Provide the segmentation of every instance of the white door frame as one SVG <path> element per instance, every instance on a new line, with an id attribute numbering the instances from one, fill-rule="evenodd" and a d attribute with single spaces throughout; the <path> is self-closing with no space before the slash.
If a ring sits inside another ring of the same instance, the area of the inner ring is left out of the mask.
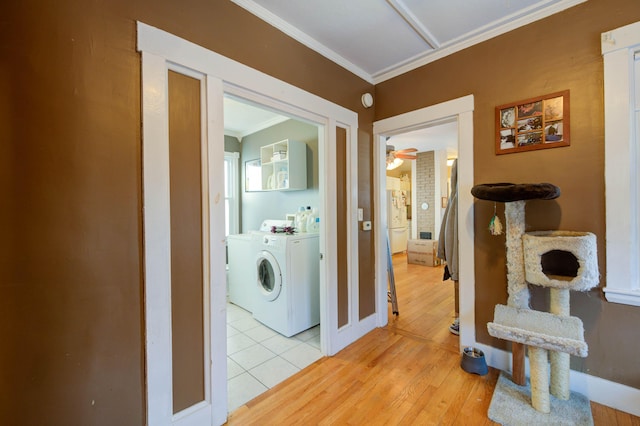
<path id="1" fill-rule="evenodd" d="M 475 314 L 474 229 L 473 197 L 470 192 L 474 183 L 473 162 L 473 121 L 474 99 L 473 95 L 467 96 L 374 122 L 374 183 L 375 205 L 380 206 L 386 205 L 386 137 L 404 133 L 455 119 L 458 125 L 458 204 L 460 304 L 459 308 L 460 322 L 460 347 L 476 346 L 475 325 Z M 378 324 L 383 327 L 388 321 L 387 307 L 386 232 L 378 232 L 376 238 L 376 279 Z M 379 207 L 375 222 L 376 229 L 381 230 L 387 229 L 387 210 Z"/>
<path id="2" fill-rule="evenodd" d="M 360 320 L 358 312 L 357 131 L 358 114 L 345 108 L 154 27 L 138 22 L 138 49 L 142 54 L 143 177 L 145 282 L 145 336 L 147 421 L 149 425 L 195 424 L 201 421 L 193 415 L 210 410 L 209 424 L 224 424 L 227 416 L 226 331 L 226 286 L 224 268 L 224 207 L 221 201 L 224 156 L 223 139 L 223 97 L 225 92 L 248 99 L 319 125 L 319 151 L 320 213 L 323 223 L 320 238 L 320 249 L 324 259 L 320 261 L 321 344 L 323 353 L 331 356 L 375 327 L 375 314 Z M 209 298 L 205 302 L 210 309 L 210 342 L 211 364 L 209 381 L 211 389 L 206 391 L 208 399 L 173 416 L 172 409 L 172 389 L 170 259 L 168 168 L 167 69 L 181 67 L 202 75 L 206 92 L 206 139 L 209 155 L 208 161 L 210 254 L 209 262 L 210 278 Z M 349 323 L 338 329 L 337 318 L 337 240 L 336 225 L 337 203 L 330 193 L 324 194 L 325 188 L 336 188 L 336 131 L 337 127 L 346 129 L 347 138 L 348 198 L 348 213 Z"/>

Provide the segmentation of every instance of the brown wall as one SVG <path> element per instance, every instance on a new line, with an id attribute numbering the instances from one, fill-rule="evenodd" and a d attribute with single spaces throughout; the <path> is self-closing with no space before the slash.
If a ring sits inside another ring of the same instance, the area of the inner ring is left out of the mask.
<path id="1" fill-rule="evenodd" d="M 562 195 L 555 201 L 531 201 L 526 205 L 526 230 L 558 229 L 594 232 L 597 236 L 601 286 L 605 286 L 605 231 L 603 101 L 603 65 L 600 50 L 600 33 L 640 20 L 640 5 L 637 0 L 591 0 L 581 5 L 460 52 L 376 86 L 376 120 L 470 94 L 474 94 L 474 183 L 506 182 L 523 183 L 551 182 L 561 187 Z M 600 288 L 586 293 L 572 293 L 572 314 L 583 318 L 589 351 L 588 359 L 572 359 L 573 369 L 640 389 L 637 354 L 640 350 L 640 340 L 629 337 L 636 335 L 640 316 L 639 308 L 605 302 Z M 570 89 L 571 105 L 571 146 L 498 156 L 494 152 L 495 106 L 559 91 Z M 487 225 L 493 212 L 493 203 L 478 200 L 475 204 L 475 257 L 476 331 L 479 341 L 498 347 L 505 347 L 503 342 L 488 336 L 485 324 L 493 319 L 493 305 L 506 302 L 505 238 L 489 236 Z M 534 307 L 545 308 L 545 296 L 538 291 L 534 297 Z M 497 210 L 504 219 L 503 205 Z"/>
<path id="2" fill-rule="evenodd" d="M 372 112 L 359 105 L 362 92 L 374 90 L 371 85 L 308 49 L 228 1 L 192 0 L 87 1 L 63 0 L 53 3 L 28 0 L 4 5 L 0 28 L 0 135 L 0 195 L 3 202 L 0 211 L 0 337 L 0 417 L 5 424 L 40 425 L 139 425 L 145 423 L 141 162 L 140 56 L 136 51 L 136 19 L 156 26 L 360 113 L 359 144 L 364 158 L 370 158 Z M 370 173 L 366 167 L 360 178 L 359 203 L 371 215 Z M 367 257 L 360 265 L 360 278 L 367 283 L 373 283 L 373 262 Z M 370 253 L 370 233 L 359 232 L 366 251 Z"/>
<path id="3" fill-rule="evenodd" d="M 140 106 L 140 60 L 135 48 L 135 21 L 139 19 L 316 94 L 359 113 L 359 203 L 367 220 L 373 220 L 371 176 L 371 122 L 383 118 L 468 94 L 475 94 L 475 178 L 477 183 L 501 180 L 554 182 L 564 191 L 558 202 L 531 202 L 528 208 L 528 227 L 588 230 L 598 234 L 601 272 L 604 276 L 604 231 L 602 97 L 602 63 L 599 51 L 599 33 L 638 20 L 640 13 L 636 0 L 594 0 L 377 86 L 375 109 L 363 110 L 359 96 L 373 87 L 227 1 L 193 0 L 84 1 L 64 0 L 53 3 L 28 0 L 5 4 L 0 27 L 0 195 L 3 202 L 0 211 L 0 366 L 0 416 L 6 424 L 135 425 L 144 424 L 144 352 Z M 496 157 L 493 153 L 493 106 L 567 88 L 572 92 L 572 147 Z M 604 302 L 599 291 L 573 296 L 573 313 L 584 319 L 591 356 L 572 368 L 640 388 L 634 354 L 640 350 L 633 337 L 640 315 L 637 309 Z M 501 347 L 485 334 L 492 306 L 505 300 L 503 240 L 483 234 L 492 210 L 485 202 L 476 203 L 477 329 L 481 340 Z M 360 233 L 360 283 L 373 289 L 373 231 Z M 362 317 L 371 309 L 373 297 L 361 291 Z"/>
<path id="4" fill-rule="evenodd" d="M 359 281 L 359 318 L 363 319 L 375 313 L 375 276 L 373 272 L 375 261 L 374 239 L 376 230 L 370 231 L 364 231 L 359 227 L 358 255 L 359 265 L 358 277 Z M 373 198 L 373 156 L 371 132 L 362 127 L 362 121 L 358 134 L 358 183 L 359 181 L 358 192 L 359 207 L 363 209 L 363 217 L 365 221 L 369 220 L 373 222 L 375 218 L 375 209 L 370 202 Z M 359 120 L 364 120 L 365 113 L 359 114 Z"/>
<path id="5" fill-rule="evenodd" d="M 347 235 L 348 214 L 346 209 L 348 204 L 348 192 L 345 184 L 347 180 L 347 137 L 345 129 L 336 128 L 336 186 L 335 193 L 337 210 L 336 225 L 336 229 L 337 235 Z M 337 298 L 338 302 L 337 317 L 337 326 L 341 327 L 348 324 L 349 318 L 349 276 L 348 247 L 344 244 L 339 244 L 336 250 L 337 260 Z"/>
<path id="6" fill-rule="evenodd" d="M 201 131 L 201 116 L 200 81 L 171 70 L 168 75 L 169 155 L 170 194 L 171 276 L 171 315 L 173 402 L 173 413 L 177 413 L 205 399 L 204 318 L 204 299 L 203 288 L 204 280 L 203 223 Z"/>

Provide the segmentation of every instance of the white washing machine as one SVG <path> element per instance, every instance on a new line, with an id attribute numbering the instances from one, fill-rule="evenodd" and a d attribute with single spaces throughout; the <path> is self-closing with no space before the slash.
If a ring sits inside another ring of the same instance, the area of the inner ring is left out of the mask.
<path id="1" fill-rule="evenodd" d="M 250 312 L 253 312 L 256 296 L 255 288 L 256 276 L 256 269 L 253 267 L 255 259 L 255 243 L 253 234 L 237 234 L 227 236 L 228 260 L 228 293 L 230 302 Z"/>
<path id="2" fill-rule="evenodd" d="M 255 262 L 256 268 L 256 296 L 253 314 L 254 318 L 270 328 L 287 337 L 297 334 L 320 323 L 319 288 L 319 234 L 301 234 L 289 235 L 280 233 L 274 234 L 255 234 L 257 255 Z"/>

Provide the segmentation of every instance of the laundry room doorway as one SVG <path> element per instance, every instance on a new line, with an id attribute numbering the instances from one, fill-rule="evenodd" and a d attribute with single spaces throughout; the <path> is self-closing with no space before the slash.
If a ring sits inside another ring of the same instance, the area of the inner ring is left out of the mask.
<path id="1" fill-rule="evenodd" d="M 227 228 L 234 231 L 227 234 L 227 337 L 228 411 L 233 411 L 322 357 L 320 313 L 320 273 L 319 238 L 323 228 L 318 209 L 321 204 L 319 170 L 319 125 L 235 96 L 225 92 L 224 108 L 225 156 L 239 156 L 240 167 L 225 169 L 225 191 L 233 200 L 225 210 Z"/>
<path id="2" fill-rule="evenodd" d="M 358 290 L 357 152 L 358 118 L 354 112 L 161 30 L 139 22 L 137 26 L 137 46 L 142 58 L 142 184 L 145 323 L 145 363 L 146 415 L 149 424 L 195 425 L 200 424 L 223 424 L 227 417 L 226 245 L 225 236 L 223 98 L 228 94 L 315 124 L 318 128 L 319 200 L 318 212 L 323 224 L 319 233 L 321 342 L 322 353 L 331 356 L 375 327 L 375 315 L 359 319 Z M 196 328 L 179 328 L 172 310 L 176 307 L 173 260 L 184 253 L 174 245 L 176 234 L 171 227 L 175 220 L 172 207 L 178 205 L 176 195 L 183 189 L 201 192 L 195 195 L 190 206 L 200 206 L 200 234 L 187 241 L 192 247 L 201 246 L 201 278 L 193 278 L 195 299 L 190 299 L 181 306 L 185 318 L 199 323 Z M 190 177 L 199 176 L 198 186 L 182 186 L 172 191 L 171 163 L 176 159 L 170 149 L 169 109 L 177 106 L 176 114 L 185 113 L 197 118 L 190 130 L 195 154 L 190 167 L 181 167 Z M 168 78 L 170 71 L 193 84 L 192 109 L 187 109 L 171 102 Z M 172 338 L 190 332 L 199 349 L 187 352 Z M 177 376 L 192 368 L 193 379 L 183 383 L 188 392 L 177 388 Z M 340 188 L 339 195 L 325 188 Z"/>

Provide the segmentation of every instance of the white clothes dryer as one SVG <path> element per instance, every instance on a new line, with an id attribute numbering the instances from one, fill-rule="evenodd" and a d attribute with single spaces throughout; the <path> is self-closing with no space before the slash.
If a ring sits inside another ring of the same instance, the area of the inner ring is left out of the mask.
<path id="1" fill-rule="evenodd" d="M 254 318 L 270 328 L 287 337 L 297 334 L 320 323 L 319 290 L 319 234 L 301 234 L 289 235 L 280 233 L 278 234 L 255 234 L 258 253 L 256 260 L 256 296 L 253 313 Z"/>
<path id="2" fill-rule="evenodd" d="M 256 271 L 253 267 L 253 263 L 255 258 L 255 239 L 253 234 L 236 234 L 227 236 L 228 262 L 228 294 L 230 302 L 250 312 L 253 312 L 256 296 L 255 289 L 256 275 Z"/>

